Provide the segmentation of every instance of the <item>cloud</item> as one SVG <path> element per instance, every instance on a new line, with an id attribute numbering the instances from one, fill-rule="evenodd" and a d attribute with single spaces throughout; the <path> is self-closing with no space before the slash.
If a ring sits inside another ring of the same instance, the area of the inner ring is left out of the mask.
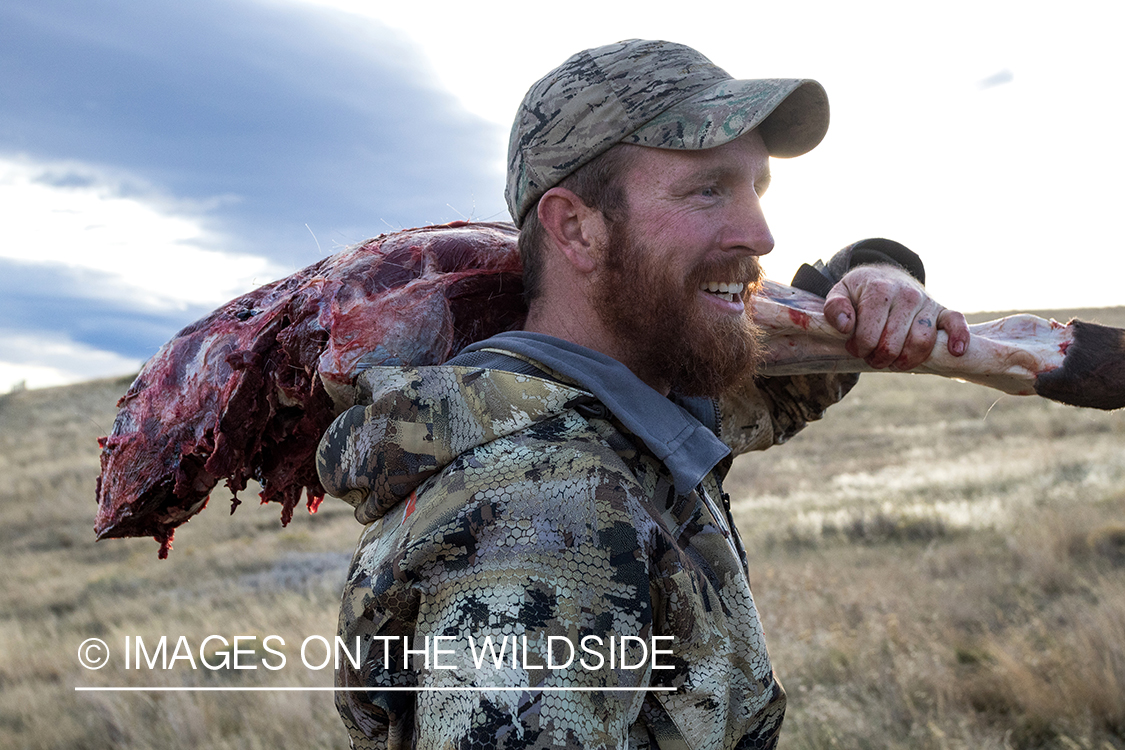
<path id="1" fill-rule="evenodd" d="M 138 371 L 142 363 L 140 359 L 127 357 L 72 341 L 65 336 L 49 331 L 0 330 L 0 393 L 22 386 L 33 388 L 62 385 L 96 378 L 125 375 Z"/>
<path id="2" fill-rule="evenodd" d="M 1008 69 L 1003 69 L 977 82 L 978 89 L 986 89 L 991 88 L 1009 83 L 1014 80 L 1014 73 Z"/>
<path id="3" fill-rule="evenodd" d="M 328 247 L 353 242 L 386 229 L 385 221 L 397 227 L 456 218 L 448 203 L 469 214 L 474 202 L 489 214 L 502 209 L 502 155 L 481 146 L 496 143 L 495 126 L 465 113 L 451 96 L 436 89 L 418 53 L 375 22 L 327 10 L 223 0 L 197 0 L 191 3 L 137 3 L 130 0 L 46 1 L 0 5 L 0 150 L 44 160 L 73 159 L 126 171 L 179 198 L 212 203 L 211 228 L 243 245 L 238 248 L 301 267 L 318 256 L 306 222 Z"/>
<path id="4" fill-rule="evenodd" d="M 113 351 L 130 358 L 148 358 L 181 327 L 207 313 L 214 306 L 202 305 L 164 309 L 140 309 L 121 282 L 105 272 L 56 264 L 35 264 L 0 259 L 0 320 L 6 328 L 52 332 L 93 347 Z M 125 290 L 115 296 L 107 293 L 114 288 Z"/>
<path id="5" fill-rule="evenodd" d="M 68 348 L 84 362 L 111 355 L 129 370 L 184 325 L 254 286 L 279 278 L 349 244 L 392 229 L 463 218 L 489 218 L 502 212 L 503 163 L 498 126 L 468 113 L 437 85 L 418 51 L 376 22 L 331 10 L 249 0 L 196 0 L 191 3 L 137 3 L 132 0 L 42 1 L 0 4 L 0 227 L 0 320 L 12 329 L 7 344 L 34 346 L 22 357 L 3 358 L 4 373 L 26 365 L 30 383 L 58 382 L 84 370 L 35 360 L 45 341 Z M 21 326 L 35 336 L 15 336 Z"/>
<path id="6" fill-rule="evenodd" d="M 222 238 L 209 236 L 201 217 L 168 204 L 157 195 L 140 195 L 138 186 L 130 187 L 82 163 L 38 163 L 0 158 L 0 220 L 5 240 L 0 246 L 0 259 L 37 267 L 50 266 L 53 275 L 88 271 L 86 281 L 97 281 L 71 287 L 70 292 L 79 298 L 128 300 L 132 306 L 148 311 L 185 310 L 194 305 L 218 305 L 258 284 L 284 274 L 284 267 L 262 257 L 218 251 Z"/>

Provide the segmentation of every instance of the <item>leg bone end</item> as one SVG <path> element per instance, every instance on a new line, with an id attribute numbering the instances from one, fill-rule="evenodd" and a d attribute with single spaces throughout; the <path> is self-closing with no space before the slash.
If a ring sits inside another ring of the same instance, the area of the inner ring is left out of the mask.
<path id="1" fill-rule="evenodd" d="M 1073 319 L 1068 325 L 1074 327 L 1074 340 L 1068 347 L 1061 367 L 1041 374 L 1035 379 L 1034 389 L 1040 396 L 1071 405 L 1109 410 L 1125 407 L 1125 330 Z"/>

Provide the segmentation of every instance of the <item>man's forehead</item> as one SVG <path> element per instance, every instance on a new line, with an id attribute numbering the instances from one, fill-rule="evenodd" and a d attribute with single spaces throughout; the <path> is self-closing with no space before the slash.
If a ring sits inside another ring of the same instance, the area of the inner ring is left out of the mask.
<path id="1" fill-rule="evenodd" d="M 633 157 L 629 160 L 628 177 L 646 179 L 652 179 L 657 177 L 695 179 L 746 177 L 757 183 L 770 180 L 770 156 L 761 136 L 757 131 L 753 131 L 716 148 L 696 150 L 665 149 L 624 144 L 617 148 L 635 149 Z"/>

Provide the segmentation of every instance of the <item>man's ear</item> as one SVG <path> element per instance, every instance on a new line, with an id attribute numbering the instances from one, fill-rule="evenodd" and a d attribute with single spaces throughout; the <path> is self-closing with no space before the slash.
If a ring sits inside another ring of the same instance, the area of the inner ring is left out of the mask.
<path id="1" fill-rule="evenodd" d="M 608 232 L 602 212 L 588 206 L 574 193 L 566 188 L 553 187 L 540 198 L 537 211 L 540 223 L 552 242 L 575 269 L 584 274 L 594 271 L 601 259 L 601 250 L 605 245 Z"/>

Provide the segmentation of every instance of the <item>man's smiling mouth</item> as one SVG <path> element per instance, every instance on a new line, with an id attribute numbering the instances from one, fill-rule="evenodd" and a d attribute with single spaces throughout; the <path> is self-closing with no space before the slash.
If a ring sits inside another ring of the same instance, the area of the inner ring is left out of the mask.
<path id="1" fill-rule="evenodd" d="M 742 293 L 745 288 L 745 284 L 738 282 L 726 282 L 709 281 L 705 282 L 700 282 L 699 287 L 700 291 L 708 292 L 728 302 L 734 302 L 736 298 L 741 298 Z"/>

